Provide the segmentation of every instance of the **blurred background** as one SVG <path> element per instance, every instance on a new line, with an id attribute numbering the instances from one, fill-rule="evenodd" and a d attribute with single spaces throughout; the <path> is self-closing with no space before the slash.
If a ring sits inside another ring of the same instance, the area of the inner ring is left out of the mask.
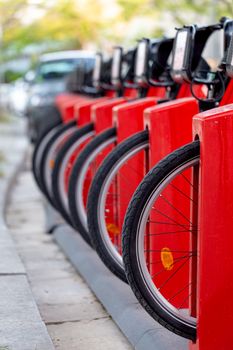
<path id="1" fill-rule="evenodd" d="M 92 52 L 99 50 L 110 52 L 114 44 L 120 44 L 126 48 L 135 44 L 136 40 L 144 37 L 171 36 L 175 34 L 175 27 L 190 23 L 203 24 L 213 23 L 223 16 L 233 17 L 233 0 L 227 0 L 131 0 L 0 0 L 0 115 L 2 119 L 9 113 L 19 116 L 24 116 L 28 114 L 31 106 L 41 106 L 52 102 L 55 95 L 65 89 L 64 84 L 59 82 L 57 78 L 63 78 L 80 62 L 84 59 L 89 65 L 93 64 Z M 66 50 L 85 50 L 85 53 L 71 52 L 62 54 L 57 52 Z M 53 56 L 42 56 L 48 52 L 53 52 Z M 36 138 L 32 133 L 30 139 Z M 52 83 L 55 79 L 56 85 Z"/>

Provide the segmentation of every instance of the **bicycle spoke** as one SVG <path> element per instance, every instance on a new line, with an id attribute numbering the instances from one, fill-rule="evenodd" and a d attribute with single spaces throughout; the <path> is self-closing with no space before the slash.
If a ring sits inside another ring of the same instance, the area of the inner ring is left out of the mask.
<path id="1" fill-rule="evenodd" d="M 190 223 L 191 223 L 190 219 L 189 219 L 179 210 L 167 199 L 164 195 L 160 194 L 160 198 L 161 198 L 170 206 L 177 212 L 186 220 Z"/>
<path id="2" fill-rule="evenodd" d="M 183 308 L 182 307 L 191 296 L 193 294 L 191 293 L 189 294 L 187 295 L 189 296 L 186 296 L 178 308 L 179 309 Z"/>
<path id="3" fill-rule="evenodd" d="M 194 250 L 194 252 L 190 250 L 172 250 L 171 248 L 170 252 L 181 253 L 190 253 L 188 252 L 192 253 L 196 253 Z M 162 250 L 158 249 L 148 249 L 150 250 L 145 249 L 144 252 L 159 252 Z"/>
<path id="4" fill-rule="evenodd" d="M 199 203 L 194 202 L 194 201 L 190 196 L 186 194 L 175 185 L 174 184 L 170 184 L 171 188 L 172 187 L 181 194 L 185 197 L 191 201 L 193 201 L 191 202 L 196 205 Z"/>
<path id="5" fill-rule="evenodd" d="M 176 271 L 162 284 L 163 285 L 159 287 L 158 289 L 160 292 L 161 288 L 162 288 L 174 277 L 189 260 L 190 258 L 188 257 L 180 267 L 178 267 Z"/>
<path id="6" fill-rule="evenodd" d="M 182 256 L 173 260 L 176 262 L 179 261 L 183 259 L 188 258 L 194 255 L 185 255 L 183 256 Z M 158 260 L 154 262 L 149 262 L 146 264 L 150 265 L 153 265 L 161 263 L 161 259 L 159 260 Z"/>
<path id="7" fill-rule="evenodd" d="M 148 220 L 147 222 L 149 223 L 150 222 L 154 224 L 163 225 L 179 226 L 180 226 L 180 224 L 167 222 L 156 221 L 152 220 Z M 182 223 L 182 227 L 188 227 L 186 228 L 194 227 L 198 230 L 199 229 L 195 227 L 197 226 L 189 225 L 183 225 Z"/>
<path id="8" fill-rule="evenodd" d="M 190 229 L 190 230 L 174 231 L 163 232 L 155 233 L 150 233 L 146 235 L 149 236 L 158 236 L 170 234 L 183 233 L 189 233 L 191 232 L 192 233 L 197 231 L 195 230 Z"/>
<path id="9" fill-rule="evenodd" d="M 194 190 L 198 192 L 198 188 L 197 188 L 192 184 L 190 180 L 188 180 L 186 176 L 183 174 L 180 175 L 190 184 L 190 185 Z"/>
<path id="10" fill-rule="evenodd" d="M 176 297 L 184 291 L 184 290 L 192 285 L 192 282 L 188 283 L 185 287 L 182 288 L 177 292 L 169 298 L 168 297 L 168 301 L 170 301 Z"/>
<path id="11" fill-rule="evenodd" d="M 159 275 L 163 272 L 167 272 L 168 271 L 164 268 L 162 269 L 156 273 L 151 276 L 152 280 L 153 279 Z M 185 258 L 178 259 L 177 257 L 176 262 L 174 259 L 174 261 L 170 266 L 170 267 L 173 266 L 180 261 L 181 261 Z M 185 263 L 189 260 L 190 257 L 188 257 L 187 259 L 186 257 L 186 261 L 175 271 L 177 272 L 179 271 L 181 267 L 184 267 L 182 266 L 186 264 Z M 177 273 L 173 273 L 168 279 L 169 280 Z M 159 287 L 158 289 L 159 291 L 161 287 Z"/>
<path id="12" fill-rule="evenodd" d="M 153 207 L 152 206 L 152 210 L 156 211 L 157 212 L 166 218 L 170 220 L 176 224 L 181 227 L 185 227 L 187 225 L 179 223 L 175 220 L 173 219 L 169 216 L 157 209 Z"/>

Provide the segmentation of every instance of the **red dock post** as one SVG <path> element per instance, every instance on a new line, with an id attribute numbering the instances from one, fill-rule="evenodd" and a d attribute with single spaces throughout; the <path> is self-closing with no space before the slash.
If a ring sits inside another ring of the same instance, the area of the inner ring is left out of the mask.
<path id="1" fill-rule="evenodd" d="M 193 131 L 195 138 L 199 137 L 200 141 L 199 213 L 198 250 L 197 289 L 197 318 L 198 323 L 197 332 L 197 343 L 189 345 L 191 350 L 229 350 L 233 348 L 233 337 L 232 333 L 233 313 L 233 282 L 232 278 L 233 264 L 232 252 L 233 250 L 233 104 L 227 106 L 218 108 L 196 115 L 193 122 L 194 126 Z"/>

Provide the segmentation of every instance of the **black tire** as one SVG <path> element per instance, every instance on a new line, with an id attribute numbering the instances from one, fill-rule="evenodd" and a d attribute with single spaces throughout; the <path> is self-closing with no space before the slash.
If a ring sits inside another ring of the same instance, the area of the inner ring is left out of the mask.
<path id="1" fill-rule="evenodd" d="M 115 142 L 116 132 L 116 128 L 110 128 L 98 135 L 91 141 L 87 145 L 80 154 L 73 167 L 72 172 L 70 177 L 68 194 L 69 208 L 70 213 L 72 221 L 74 226 L 88 244 L 91 246 L 91 242 L 89 232 L 87 228 L 83 223 L 81 216 L 80 209 L 77 204 L 76 194 L 77 190 L 77 185 L 82 169 L 84 165 L 89 159 L 96 150 L 110 140 L 114 138 L 113 142 Z"/>
<path id="2" fill-rule="evenodd" d="M 52 106 L 43 107 L 43 108 L 37 108 L 36 113 L 33 113 L 33 118 L 37 117 L 36 119 L 38 120 L 36 124 L 36 125 L 38 132 L 38 140 L 45 135 L 45 133 L 53 128 L 54 128 L 62 123 L 62 117 L 58 109 L 55 105 L 50 105 Z M 38 114 L 38 117 L 35 115 Z M 39 110 L 39 109 L 40 109 L 40 113 Z"/>
<path id="3" fill-rule="evenodd" d="M 77 130 L 77 125 L 76 121 L 72 121 L 68 123 L 58 128 L 58 129 L 49 140 L 46 145 L 43 151 L 39 165 L 38 172 L 39 180 L 40 184 L 40 188 L 43 193 L 51 205 L 56 209 L 56 205 L 47 189 L 45 175 L 45 171 L 47 155 L 50 150 L 55 144 L 59 143 L 65 135 L 70 135 Z"/>
<path id="4" fill-rule="evenodd" d="M 40 161 L 41 157 L 41 152 L 43 152 L 43 150 L 46 144 L 49 140 L 54 134 L 55 133 L 57 128 L 55 128 L 51 130 L 43 137 L 39 139 L 34 148 L 32 155 L 32 172 L 36 183 L 39 188 L 41 190 L 40 177 L 38 173 L 38 165 Z"/>
<path id="5" fill-rule="evenodd" d="M 137 244 L 137 237 L 139 230 L 140 221 L 143 211 L 152 195 L 164 180 L 179 167 L 194 159 L 199 159 L 200 148 L 199 145 L 199 141 L 195 141 L 175 151 L 158 163 L 145 177 L 137 189 L 128 207 L 123 226 L 123 258 L 127 279 L 136 297 L 144 308 L 152 317 L 166 328 L 175 333 L 183 337 L 193 340 L 196 338 L 196 328 L 187 324 L 183 324 L 159 304 L 151 295 L 144 279 L 142 275 L 138 261 Z"/>
<path id="6" fill-rule="evenodd" d="M 27 111 L 28 126 L 27 131 L 28 137 L 36 144 L 41 137 L 50 130 L 55 127 L 62 123 L 62 118 L 60 113 L 55 105 L 49 105 L 47 106 L 43 106 L 31 108 Z"/>
<path id="7" fill-rule="evenodd" d="M 88 197 L 87 209 L 88 217 L 88 223 L 89 233 L 91 237 L 92 245 L 96 250 L 101 259 L 108 268 L 112 272 L 119 278 L 123 281 L 127 283 L 127 281 L 124 269 L 123 262 L 120 263 L 113 255 L 107 245 L 104 241 L 101 234 L 101 230 L 99 222 L 100 213 L 99 212 L 99 203 L 101 198 L 102 188 L 104 185 L 107 178 L 115 168 L 119 162 L 124 161 L 124 158 L 128 157 L 134 150 L 142 145 L 146 147 L 148 146 L 148 131 L 142 131 L 130 137 L 116 146 L 116 148 L 106 157 L 101 165 L 98 170 L 92 182 Z"/>
<path id="8" fill-rule="evenodd" d="M 70 155 L 68 154 L 73 152 L 74 148 L 76 148 L 80 142 L 82 143 L 84 137 L 86 141 L 86 139 L 94 135 L 94 127 L 92 123 L 91 123 L 74 132 L 72 136 L 64 143 L 58 153 L 56 158 L 55 163 L 52 174 L 52 192 L 53 200 L 56 204 L 58 210 L 66 221 L 72 226 L 73 226 L 72 220 L 71 220 L 68 208 L 66 208 L 62 199 L 62 194 L 61 192 L 59 179 L 60 179 L 62 168 L 62 166 L 66 159 L 65 158 Z"/>
<path id="9" fill-rule="evenodd" d="M 46 133 L 41 136 L 37 142 L 34 148 L 32 156 L 32 172 L 37 185 L 42 191 L 41 186 L 39 170 L 39 164 L 41 160 L 42 152 L 43 154 L 44 149 L 49 141 L 56 133 L 60 133 L 60 130 L 63 129 L 64 125 L 63 124 L 59 124 L 59 125 L 52 128 Z M 73 124 L 72 127 L 74 124 L 74 122 L 70 122 Z"/>

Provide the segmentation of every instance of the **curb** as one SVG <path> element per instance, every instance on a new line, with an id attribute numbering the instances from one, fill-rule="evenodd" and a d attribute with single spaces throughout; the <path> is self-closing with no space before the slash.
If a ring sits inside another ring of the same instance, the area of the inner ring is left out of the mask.
<path id="1" fill-rule="evenodd" d="M 27 154 L 26 150 L 27 146 L 25 144 L 25 151 L 24 151 L 22 156 L 19 160 L 15 167 L 13 172 L 8 178 L 4 195 L 3 194 L 3 199 L 0 203 L 0 222 L 7 227 L 5 223 L 5 220 L 7 208 L 8 205 L 10 200 L 10 196 L 14 185 L 17 179 L 18 174 L 23 170 L 26 159 Z"/>
<path id="2" fill-rule="evenodd" d="M 67 257 L 95 294 L 132 345 L 135 350 L 187 350 L 189 341 L 172 333 L 154 321 L 145 311 L 136 299 L 128 285 L 121 281 L 108 270 L 96 254 L 76 232 L 67 225 L 63 224 L 58 226 L 54 229 L 53 234 L 55 240 L 64 252 Z M 55 219 L 57 214 L 50 209 L 46 211 L 46 215 L 50 217 L 50 222 Z"/>

